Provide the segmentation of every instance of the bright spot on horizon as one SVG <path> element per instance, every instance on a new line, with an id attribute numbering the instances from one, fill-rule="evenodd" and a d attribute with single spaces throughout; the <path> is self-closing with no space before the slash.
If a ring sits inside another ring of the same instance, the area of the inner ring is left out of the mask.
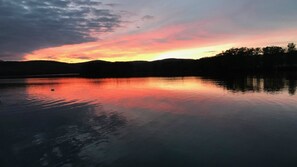
<path id="1" fill-rule="evenodd" d="M 209 47 L 198 48 L 194 48 L 179 50 L 171 51 L 163 53 L 161 53 L 153 60 L 159 60 L 172 58 L 187 59 L 199 59 L 205 57 L 210 57 L 215 55 L 234 46 L 235 45 L 229 44 L 226 45 Z"/>

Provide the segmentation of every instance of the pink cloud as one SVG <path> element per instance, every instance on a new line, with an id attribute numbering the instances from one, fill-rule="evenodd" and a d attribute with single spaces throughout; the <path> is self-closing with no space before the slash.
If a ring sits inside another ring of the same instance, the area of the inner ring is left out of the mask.
<path id="1" fill-rule="evenodd" d="M 122 60 L 126 61 L 133 60 L 152 60 L 160 53 L 178 50 L 183 50 L 195 48 L 200 48 L 221 45 L 229 43 L 234 43 L 235 46 L 250 46 L 252 42 L 255 45 L 261 45 L 273 41 L 278 41 L 278 38 L 281 37 L 281 42 L 285 42 L 291 39 L 292 34 L 296 34 L 297 29 L 286 29 L 272 30 L 264 33 L 260 31 L 243 29 L 239 29 L 237 25 L 224 16 L 222 16 L 209 20 L 199 21 L 187 23 L 170 25 L 142 32 L 126 33 L 119 35 L 112 35 L 106 38 L 96 42 L 92 42 L 74 45 L 67 45 L 59 47 L 37 50 L 30 54 L 26 55 L 26 60 L 39 59 L 47 59 L 49 54 L 54 60 L 65 61 L 70 61 L 74 62 L 81 61 L 86 61 L 86 57 L 94 59 L 112 60 L 110 61 Z M 224 31 L 223 25 L 228 25 L 227 30 L 229 31 Z M 237 32 L 229 32 L 233 28 Z M 264 38 L 268 42 L 263 42 Z"/>

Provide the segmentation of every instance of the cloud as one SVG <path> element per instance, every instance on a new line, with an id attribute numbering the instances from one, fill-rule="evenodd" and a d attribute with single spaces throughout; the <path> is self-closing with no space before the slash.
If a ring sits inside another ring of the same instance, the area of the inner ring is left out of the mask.
<path id="1" fill-rule="evenodd" d="M 142 19 L 143 21 L 150 20 L 154 19 L 155 17 L 150 15 L 146 15 L 142 17 Z"/>
<path id="2" fill-rule="evenodd" d="M 68 44 L 76 44 L 86 42 L 95 41 L 99 38 L 93 35 L 106 32 L 113 32 L 116 27 L 121 23 L 121 19 L 120 15 L 114 13 L 112 10 L 103 8 L 102 3 L 95 0 L 14 0 L 0 0 L 0 58 L 11 59 L 20 59 L 23 54 L 28 53 L 34 50 L 44 48 L 58 46 Z"/>
<path id="3" fill-rule="evenodd" d="M 104 5 L 107 5 L 105 6 L 114 7 L 119 6 L 121 4 L 115 3 L 109 3 Z"/>
<path id="4" fill-rule="evenodd" d="M 210 1 L 200 0 L 188 0 L 180 1 L 164 0 L 158 1 L 136 0 L 19 0 L 0 0 L 0 59 L 25 59 L 32 60 L 45 58 L 49 55 L 57 60 L 66 61 L 67 56 L 77 58 L 104 59 L 109 58 L 115 60 L 124 58 L 152 60 L 160 52 L 166 52 L 178 49 L 187 49 L 221 45 L 227 43 L 231 43 L 237 46 L 262 46 L 267 44 L 295 42 L 297 23 L 294 19 L 297 17 L 296 0 L 263 0 L 259 1 L 251 0 L 214 0 Z M 263 34 L 269 34 L 259 38 Z M 208 49 L 212 51 L 217 49 Z"/>

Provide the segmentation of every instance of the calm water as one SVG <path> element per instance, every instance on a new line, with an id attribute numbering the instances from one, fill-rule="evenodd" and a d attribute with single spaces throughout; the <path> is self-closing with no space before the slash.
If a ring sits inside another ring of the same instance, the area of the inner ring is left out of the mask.
<path id="1" fill-rule="evenodd" d="M 279 78 L 242 78 L 221 80 L 217 79 L 204 79 L 197 76 L 187 78 L 153 78 L 107 79 L 56 78 L 44 79 L 20 79 L 0 80 L 0 167 L 27 166 L 62 166 L 66 167 L 85 166 L 121 166 L 134 167 L 151 166 L 243 166 L 297 166 L 297 111 L 296 80 Z"/>

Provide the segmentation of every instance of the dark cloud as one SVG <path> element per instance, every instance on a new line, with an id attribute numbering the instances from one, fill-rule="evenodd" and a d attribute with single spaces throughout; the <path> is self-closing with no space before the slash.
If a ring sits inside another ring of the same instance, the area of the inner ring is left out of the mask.
<path id="1" fill-rule="evenodd" d="M 94 32 L 98 33 L 103 32 L 109 32 L 113 31 L 115 27 L 119 26 L 121 17 L 109 9 L 102 9 L 102 3 L 94 0 L 15 0 L 0 0 L 0 58 L 11 59 L 20 59 L 23 54 L 37 49 L 62 45 L 67 44 L 74 44 L 96 40 L 97 38 L 90 36 L 90 32 Z"/>
<path id="2" fill-rule="evenodd" d="M 105 6 L 114 7 L 119 6 L 119 4 L 115 3 L 109 3 L 104 5 L 107 5 Z"/>
<path id="3" fill-rule="evenodd" d="M 146 15 L 142 17 L 143 22 L 144 21 L 147 20 L 151 20 L 155 18 L 155 17 L 150 15 Z"/>

